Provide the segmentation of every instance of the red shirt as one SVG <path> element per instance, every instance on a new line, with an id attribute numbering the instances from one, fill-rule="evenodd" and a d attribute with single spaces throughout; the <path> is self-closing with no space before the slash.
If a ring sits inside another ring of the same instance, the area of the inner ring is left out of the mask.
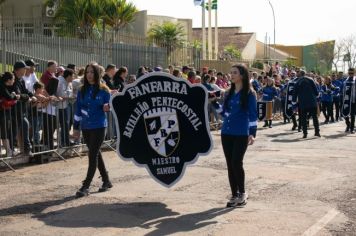
<path id="1" fill-rule="evenodd" d="M 40 81 L 44 84 L 45 88 L 48 86 L 50 78 L 56 77 L 55 76 L 55 75 L 51 73 L 47 70 L 47 71 L 44 72 L 41 77 Z"/>

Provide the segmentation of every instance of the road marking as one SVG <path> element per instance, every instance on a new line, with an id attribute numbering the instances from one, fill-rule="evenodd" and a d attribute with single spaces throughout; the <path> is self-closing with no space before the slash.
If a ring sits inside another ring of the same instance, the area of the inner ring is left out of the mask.
<path id="1" fill-rule="evenodd" d="M 310 227 L 307 231 L 304 232 L 302 236 L 313 236 L 315 235 L 322 229 L 332 220 L 337 216 L 340 212 L 334 209 L 331 209 L 327 214 L 316 223 Z"/>

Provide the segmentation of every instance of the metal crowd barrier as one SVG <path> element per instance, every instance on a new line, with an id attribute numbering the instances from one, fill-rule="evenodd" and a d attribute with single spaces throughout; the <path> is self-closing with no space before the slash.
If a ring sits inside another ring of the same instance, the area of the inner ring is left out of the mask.
<path id="1" fill-rule="evenodd" d="M 66 101 L 36 102 L 19 102 L 11 108 L 5 109 L 0 108 L 0 132 L 1 136 L 0 149 L 0 161 L 13 171 L 15 170 L 9 163 L 10 159 L 27 156 L 29 150 L 33 154 L 29 161 L 37 160 L 41 162 L 46 159 L 48 160 L 52 157 L 55 157 L 66 162 L 66 157 L 72 157 L 76 155 L 82 158 L 81 154 L 85 149 L 85 145 L 82 139 L 74 140 L 73 135 L 73 121 L 75 109 L 75 98 Z M 116 137 L 115 122 L 112 114 L 107 112 L 108 120 L 107 134 L 102 148 L 108 148 L 115 151 Z M 66 107 L 64 103 L 68 103 Z"/>

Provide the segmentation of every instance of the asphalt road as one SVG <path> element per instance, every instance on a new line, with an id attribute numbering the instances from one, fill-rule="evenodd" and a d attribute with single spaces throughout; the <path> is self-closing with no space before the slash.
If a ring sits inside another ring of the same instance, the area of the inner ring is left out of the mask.
<path id="1" fill-rule="evenodd" d="M 106 152 L 104 156 L 114 187 L 111 191 L 104 193 L 96 193 L 101 181 L 95 176 L 91 196 L 75 200 L 73 196 L 84 178 L 87 166 L 87 158 L 71 158 L 67 162 L 57 161 L 42 165 L 35 165 L 18 168 L 15 173 L 8 171 L 0 173 L 0 235 L 12 236 L 23 235 L 96 235 L 100 236 L 121 235 L 284 235 L 356 235 L 356 135 L 344 134 L 344 124 L 340 122 L 321 126 L 322 138 L 314 138 L 311 134 L 308 139 L 301 139 L 302 134 L 290 131 L 291 125 L 276 124 L 272 129 L 262 129 L 258 131 L 258 138 L 255 144 L 249 148 L 245 157 L 246 185 L 250 197 L 248 203 L 244 208 L 226 209 L 225 206 L 229 196 L 229 188 L 225 160 L 222 152 L 219 133 L 213 132 L 215 144 L 214 149 L 209 156 L 202 157 L 193 165 L 188 167 L 184 176 L 178 184 L 169 189 L 163 188 L 150 178 L 145 169 L 136 167 L 132 162 L 125 162 L 118 158 L 114 152 Z"/>

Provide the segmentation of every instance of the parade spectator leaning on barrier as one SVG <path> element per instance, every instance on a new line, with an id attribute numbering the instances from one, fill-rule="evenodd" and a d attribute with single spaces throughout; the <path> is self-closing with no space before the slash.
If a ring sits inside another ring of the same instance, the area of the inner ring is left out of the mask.
<path id="1" fill-rule="evenodd" d="M 24 74 L 25 76 L 26 70 L 30 68 L 22 61 L 17 61 L 14 65 L 14 75 L 15 77 L 14 90 L 16 94 L 20 95 L 20 100 L 16 103 L 15 110 L 16 108 L 15 119 L 16 123 L 17 121 L 17 126 L 13 133 L 13 140 L 19 134 L 21 138 L 23 147 L 22 148 L 23 154 L 27 156 L 33 156 L 31 150 L 32 148 L 29 136 L 29 122 L 26 114 L 26 110 L 31 102 L 36 102 L 37 100 L 30 91 L 26 89 L 25 81 L 23 79 Z M 19 128 L 21 131 L 20 133 L 16 133 Z M 15 140 L 12 141 L 15 142 Z"/>
<path id="2" fill-rule="evenodd" d="M 29 68 L 30 69 L 27 69 L 24 77 L 23 78 L 25 82 L 26 87 L 31 93 L 35 92 L 33 90 L 33 85 L 37 82 L 39 81 L 37 77 L 35 71 L 36 71 L 36 67 L 40 64 L 37 63 L 32 59 L 28 60 L 26 60 L 25 63 Z"/>
<path id="3" fill-rule="evenodd" d="M 108 64 L 110 65 L 107 65 L 104 76 L 103 75 L 103 79 L 106 84 L 109 88 L 109 89 L 113 90 L 114 88 L 113 82 L 113 78 L 115 74 L 117 71 L 116 65 L 112 64 Z"/>
<path id="4" fill-rule="evenodd" d="M 48 61 L 47 64 L 47 68 L 46 70 L 41 77 L 40 82 L 42 82 L 44 84 L 45 88 L 47 87 L 49 82 L 50 78 L 56 77 L 55 74 L 57 71 L 57 65 L 58 65 L 56 61 Z"/>
<path id="5" fill-rule="evenodd" d="M 6 152 L 6 156 L 11 157 L 16 155 L 13 143 L 9 141 L 12 139 L 12 131 L 16 129 L 16 123 L 13 119 L 15 116 L 15 109 L 13 109 L 16 103 L 20 98 L 20 95 L 16 94 L 13 88 L 15 81 L 13 74 L 9 72 L 6 72 L 0 76 L 0 129 L 1 139 L 2 143 L 5 148 Z"/>
<path id="6" fill-rule="evenodd" d="M 73 91 L 71 83 L 72 83 L 74 74 L 74 71 L 70 69 L 66 69 L 63 74 L 63 76 L 59 76 L 58 79 L 59 81 L 57 91 L 57 96 L 62 100 L 58 105 L 59 125 L 60 123 L 61 129 L 61 144 L 64 148 L 65 147 L 69 146 L 74 144 L 70 142 L 69 137 L 69 115 L 68 117 L 69 111 L 69 100 L 71 99 Z"/>

